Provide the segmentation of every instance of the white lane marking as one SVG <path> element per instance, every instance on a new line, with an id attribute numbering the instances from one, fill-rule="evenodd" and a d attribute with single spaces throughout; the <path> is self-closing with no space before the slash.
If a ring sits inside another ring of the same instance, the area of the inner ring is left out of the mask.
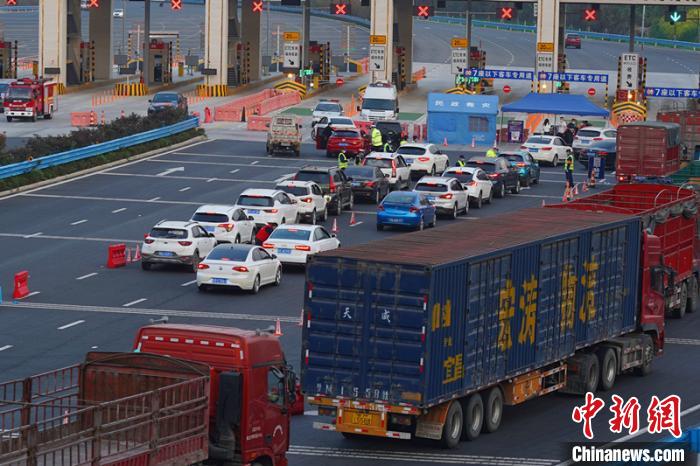
<path id="1" fill-rule="evenodd" d="M 0 347 L 0 352 L 3 351 L 13 348 L 13 345 L 7 345 Z"/>
<path id="2" fill-rule="evenodd" d="M 33 291 L 35 292 L 31 292 L 25 297 L 30 297 L 35 296 L 41 293 L 40 291 Z"/>
<path id="3" fill-rule="evenodd" d="M 108 172 L 101 174 L 105 176 L 123 176 L 130 177 L 153 178 L 158 178 L 162 179 L 164 178 L 152 175 L 133 173 L 124 173 Z M 254 183 L 261 184 L 269 184 L 274 182 L 271 180 L 256 180 L 244 179 L 222 178 L 217 178 L 217 181 L 234 182 Z M 166 179 L 173 180 L 200 180 L 205 181 L 209 179 L 205 177 L 183 176 L 170 176 Z M 157 197 L 151 200 L 161 199 Z"/>
<path id="4" fill-rule="evenodd" d="M 160 200 L 160 197 L 158 196 L 156 197 L 155 197 L 151 199 L 148 200 L 148 202 L 154 202 Z"/>
<path id="5" fill-rule="evenodd" d="M 192 284 L 196 283 L 196 280 L 192 280 L 187 282 L 186 282 L 180 285 L 181 286 L 183 287 L 188 286 Z"/>
<path id="6" fill-rule="evenodd" d="M 186 168 L 182 167 L 175 167 L 166 170 L 157 174 L 156 176 L 162 177 L 176 172 L 184 172 Z"/>
<path id="7" fill-rule="evenodd" d="M 31 238 L 39 236 L 43 233 L 41 232 L 37 232 L 29 235 L 25 235 L 24 238 Z"/>
<path id="8" fill-rule="evenodd" d="M 217 157 L 222 158 L 222 157 L 238 159 L 253 159 L 257 160 L 262 159 L 267 159 L 266 157 L 260 156 L 246 156 L 232 155 L 232 156 L 217 154 L 194 153 L 188 152 L 173 152 L 172 155 L 187 155 L 196 156 L 213 157 Z M 304 158 L 300 160 L 303 162 L 323 162 L 328 163 L 329 159 Z M 292 161 L 296 159 L 278 159 L 281 160 L 288 160 Z M 184 161 L 178 161 L 175 163 L 187 163 Z"/>
<path id="9" fill-rule="evenodd" d="M 113 213 L 119 213 L 124 211 L 128 209 L 126 208 L 118 208 L 120 209 L 116 209 L 111 212 Z"/>
<path id="10" fill-rule="evenodd" d="M 231 174 L 234 174 L 238 172 L 239 171 L 241 170 L 239 169 L 234 169 L 228 172 Z"/>
<path id="11" fill-rule="evenodd" d="M 147 298 L 141 298 L 125 304 L 123 304 L 123 307 L 130 307 L 136 304 L 138 304 L 147 300 Z"/>
<path id="12" fill-rule="evenodd" d="M 290 173 L 281 176 L 273 181 L 276 183 L 280 183 L 281 182 L 289 179 L 295 175 L 295 173 Z"/>
<path id="13" fill-rule="evenodd" d="M 359 221 L 352 224 L 348 226 L 353 227 L 360 225 L 364 223 L 363 221 Z"/>
<path id="14" fill-rule="evenodd" d="M 76 280 L 84 280 L 84 279 L 92 277 L 98 275 L 98 273 L 97 272 L 93 272 L 76 278 Z"/>
<path id="15" fill-rule="evenodd" d="M 188 164 L 218 166 L 245 167 L 250 168 L 252 164 L 257 168 L 267 168 L 290 169 L 288 168 L 297 169 L 302 167 L 305 165 L 281 165 L 261 164 L 257 161 L 247 164 L 240 163 L 220 162 L 190 161 L 177 161 L 165 159 L 158 159 L 154 160 L 150 160 L 149 163 L 171 163 L 175 162 Z M 326 164 L 318 164 L 320 165 L 330 167 L 335 166 L 335 164 L 329 163 L 326 160 Z M 169 178 L 175 178 L 174 176 Z"/>
<path id="16" fill-rule="evenodd" d="M 62 326 L 58 327 L 57 326 L 57 330 L 64 330 L 81 324 L 85 322 L 85 320 L 78 320 Z"/>
<path id="17" fill-rule="evenodd" d="M 134 202 L 139 203 L 147 203 L 152 202 L 164 204 L 198 205 L 199 206 L 203 204 L 200 202 L 178 201 L 157 200 L 159 201 L 142 199 L 124 198 L 103 197 L 81 196 L 60 195 L 42 194 L 27 194 L 26 197 L 50 198 L 71 199 L 81 200 L 104 201 Z M 38 233 L 34 235 L 29 235 L 25 237 L 31 237 L 42 234 Z"/>
<path id="18" fill-rule="evenodd" d="M 260 162 L 256 160 L 257 161 L 253 161 L 249 164 L 252 165 L 256 165 Z"/>
<path id="19" fill-rule="evenodd" d="M 217 178 L 211 178 L 209 179 L 205 182 L 210 183 L 217 180 Z"/>
<path id="20" fill-rule="evenodd" d="M 180 189 L 179 188 L 179 192 L 183 192 L 187 191 L 191 189 L 191 187 L 187 186 L 189 187 L 184 187 Z"/>
<path id="21" fill-rule="evenodd" d="M 89 220 L 85 219 L 84 219 L 70 223 L 70 225 L 74 225 L 72 226 L 78 225 L 84 223 L 85 223 Z"/>
<path id="22" fill-rule="evenodd" d="M 235 320 L 257 321 L 268 322 L 275 322 L 279 319 L 283 323 L 291 323 L 298 324 L 299 320 L 299 316 L 291 316 L 248 314 L 241 314 L 217 312 L 171 310 L 140 308 L 132 308 L 76 305 L 26 302 L 19 302 L 15 303 L 8 301 L 0 303 L 0 307 L 47 310 L 56 311 L 81 312 L 111 314 L 122 314 L 160 316 L 178 317 L 185 318 Z"/>
<path id="23" fill-rule="evenodd" d="M 670 344 L 689 345 L 700 346 L 700 339 L 675 338 L 665 338 L 665 342 Z"/>
<path id="24" fill-rule="evenodd" d="M 121 239 L 107 238 L 87 237 L 69 236 L 47 235 L 42 235 L 29 238 L 30 239 L 42 239 L 65 240 L 86 241 L 109 242 L 141 243 L 142 240 Z M 21 238 L 26 238 L 25 235 L 20 234 L 8 233 L 0 233 L 0 237 Z"/>

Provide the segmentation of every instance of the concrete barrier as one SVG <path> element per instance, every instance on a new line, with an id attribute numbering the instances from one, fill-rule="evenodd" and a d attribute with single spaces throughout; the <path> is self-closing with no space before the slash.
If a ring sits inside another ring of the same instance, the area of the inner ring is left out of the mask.
<path id="1" fill-rule="evenodd" d="M 259 108 L 259 114 L 264 115 L 272 111 L 276 110 L 300 103 L 301 101 L 301 96 L 296 92 L 283 92 L 282 94 L 269 98 L 260 103 Z"/>
<path id="2" fill-rule="evenodd" d="M 214 121 L 243 121 L 250 116 L 260 115 L 260 104 L 265 100 L 273 97 L 277 95 L 277 91 L 273 89 L 266 89 L 249 96 L 239 98 L 215 108 L 214 117 Z M 238 115 L 238 119 L 232 119 L 237 117 Z"/>
<path id="3" fill-rule="evenodd" d="M 252 131 L 267 131 L 268 125 L 271 121 L 271 117 L 259 116 L 252 116 L 247 119 L 247 130 Z"/>
<path id="4" fill-rule="evenodd" d="M 71 125 L 75 127 L 86 127 L 91 126 L 91 114 L 90 110 L 85 112 L 71 112 Z"/>

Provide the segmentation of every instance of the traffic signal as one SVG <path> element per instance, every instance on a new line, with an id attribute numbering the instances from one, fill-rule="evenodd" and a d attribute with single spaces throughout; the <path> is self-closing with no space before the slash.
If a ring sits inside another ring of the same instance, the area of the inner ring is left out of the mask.
<path id="1" fill-rule="evenodd" d="M 427 18 L 431 16 L 432 16 L 431 6 L 429 5 L 418 5 L 414 6 L 414 16 L 418 16 L 420 18 Z"/>
<path id="2" fill-rule="evenodd" d="M 257 13 L 261 13 L 262 15 L 263 9 L 263 0 L 253 0 L 252 5 L 252 12 Z"/>
<path id="3" fill-rule="evenodd" d="M 330 13 L 334 15 L 350 15 L 351 13 L 351 5 L 348 3 L 331 3 L 330 8 Z"/>
<path id="4" fill-rule="evenodd" d="M 88 7 L 89 8 L 98 8 L 99 6 L 99 0 L 89 0 Z"/>
<path id="5" fill-rule="evenodd" d="M 681 12 L 677 11 L 677 7 L 675 6 L 669 6 L 668 9 L 668 16 L 671 23 L 671 24 L 675 24 L 678 22 L 683 20 L 683 16 Z"/>
<path id="6" fill-rule="evenodd" d="M 182 9 L 182 0 L 171 0 L 171 8 L 173 11 L 177 11 Z"/>
<path id="7" fill-rule="evenodd" d="M 515 15 L 515 11 L 514 7 L 501 7 L 499 10 L 499 16 L 501 20 L 510 21 L 514 19 Z"/>
<path id="8" fill-rule="evenodd" d="M 16 6 L 16 0 L 6 0 L 6 5 L 9 6 Z"/>
<path id="9" fill-rule="evenodd" d="M 595 4 L 593 4 L 588 8 L 584 9 L 584 15 L 583 19 L 588 22 L 593 21 L 597 21 L 598 19 L 598 15 L 599 5 Z"/>

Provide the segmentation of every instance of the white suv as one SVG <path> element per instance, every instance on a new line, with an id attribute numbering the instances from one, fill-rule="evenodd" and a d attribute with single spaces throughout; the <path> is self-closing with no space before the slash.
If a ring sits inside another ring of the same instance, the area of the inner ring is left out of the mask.
<path id="1" fill-rule="evenodd" d="M 611 127 L 601 128 L 590 126 L 579 129 L 574 138 L 572 145 L 575 157 L 578 158 L 578 155 L 595 141 L 612 141 L 616 140 L 617 132 L 616 128 Z"/>
<path id="2" fill-rule="evenodd" d="M 450 215 L 452 218 L 456 218 L 460 212 L 467 214 L 469 209 L 469 196 L 468 192 L 456 178 L 442 177 L 423 177 L 417 182 L 413 191 L 419 193 L 424 194 L 435 206 L 437 211 L 441 213 Z"/>
<path id="3" fill-rule="evenodd" d="M 403 156 L 405 160 L 410 167 L 411 176 L 424 175 L 434 176 L 443 172 L 449 167 L 449 157 L 441 152 L 435 144 L 414 143 L 410 143 L 399 147 L 396 152 Z"/>
<path id="4" fill-rule="evenodd" d="M 240 195 L 235 206 L 244 209 L 247 215 L 253 218 L 257 225 L 273 224 L 278 225 L 286 223 L 298 223 L 299 214 L 297 200 L 289 197 L 289 195 L 282 191 L 273 189 L 246 189 Z"/>
<path id="5" fill-rule="evenodd" d="M 378 167 L 387 178 L 392 189 L 398 190 L 410 187 L 411 168 L 406 162 L 402 155 L 396 153 L 382 152 L 372 152 L 363 159 L 363 166 Z"/>
<path id="6" fill-rule="evenodd" d="M 197 265 L 215 246 L 217 241 L 212 233 L 206 232 L 202 226 L 195 222 L 169 221 L 161 221 L 153 227 L 149 234 L 145 238 L 142 245 L 142 254 L 141 265 L 143 270 L 150 270 L 152 264 L 160 263 L 169 264 L 179 264 L 191 266 L 193 271 L 197 272 Z"/>
<path id="7" fill-rule="evenodd" d="M 276 187 L 276 189 L 283 191 L 296 200 L 300 217 L 307 219 L 312 224 L 316 224 L 318 220 L 325 221 L 328 216 L 327 202 L 322 190 L 319 185 L 311 181 L 302 181 L 290 180 L 279 183 Z"/>
<path id="8" fill-rule="evenodd" d="M 254 243 L 255 237 L 255 223 L 252 218 L 247 215 L 243 209 L 228 205 L 203 205 L 196 210 L 191 219 L 199 224 L 209 233 L 213 233 L 218 243 Z"/>

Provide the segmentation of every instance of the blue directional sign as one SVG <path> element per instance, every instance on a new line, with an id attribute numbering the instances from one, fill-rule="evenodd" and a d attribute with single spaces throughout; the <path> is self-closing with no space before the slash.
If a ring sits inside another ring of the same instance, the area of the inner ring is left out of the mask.
<path id="1" fill-rule="evenodd" d="M 534 75 L 534 71 L 517 71 L 511 70 L 489 69 L 482 69 L 472 68 L 463 72 L 466 77 L 489 78 L 502 79 L 527 80 L 533 80 Z"/>
<path id="2" fill-rule="evenodd" d="M 700 98 L 700 89 L 696 88 L 677 88 L 655 87 L 645 87 L 645 95 L 648 97 L 675 98 Z"/>
<path id="3" fill-rule="evenodd" d="M 545 72 L 539 72 L 538 79 L 542 81 L 557 81 L 572 82 L 595 83 L 608 84 L 608 74 L 576 73 L 567 73 Z"/>

